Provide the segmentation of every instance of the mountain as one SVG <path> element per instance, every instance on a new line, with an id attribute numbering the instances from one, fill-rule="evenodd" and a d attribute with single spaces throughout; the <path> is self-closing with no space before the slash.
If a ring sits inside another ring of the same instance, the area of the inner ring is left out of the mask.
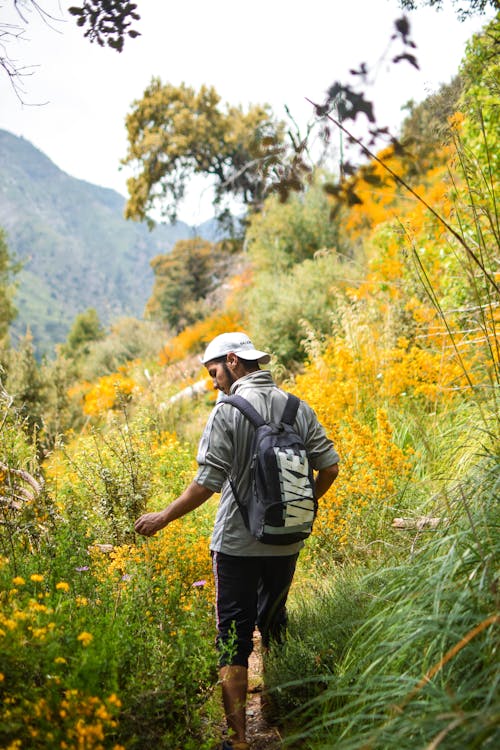
<path id="1" fill-rule="evenodd" d="M 170 226 L 159 225 L 152 232 L 144 225 L 123 219 L 125 199 L 118 193 L 69 176 L 29 142 L 6 131 L 0 129 L 0 226 L 5 230 L 10 253 L 24 265 L 17 277 L 18 285 L 15 302 L 19 314 L 12 331 L 14 341 L 30 327 L 38 354 L 52 354 L 55 343 L 64 341 L 76 315 L 90 307 L 94 307 L 105 326 L 122 316 L 142 317 L 145 304 L 152 290 L 153 276 L 150 261 L 156 254 L 169 252 L 177 240 L 195 235 L 194 229 L 182 222 Z M 208 223 L 205 231 L 202 226 L 196 233 L 211 234 L 212 226 Z"/>

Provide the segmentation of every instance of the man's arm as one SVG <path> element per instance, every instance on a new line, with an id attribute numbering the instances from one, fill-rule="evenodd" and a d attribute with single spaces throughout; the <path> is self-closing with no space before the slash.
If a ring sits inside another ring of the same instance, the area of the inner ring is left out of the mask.
<path id="1" fill-rule="evenodd" d="M 315 480 L 315 493 L 317 499 L 321 498 L 328 490 L 338 475 L 338 463 L 334 464 L 318 471 Z"/>
<path id="2" fill-rule="evenodd" d="M 168 525 L 171 522 L 183 516 L 203 504 L 213 493 L 213 491 L 193 481 L 184 491 L 181 495 L 163 510 L 158 512 L 152 512 L 142 515 L 135 523 L 135 531 L 145 536 L 151 536 Z"/>

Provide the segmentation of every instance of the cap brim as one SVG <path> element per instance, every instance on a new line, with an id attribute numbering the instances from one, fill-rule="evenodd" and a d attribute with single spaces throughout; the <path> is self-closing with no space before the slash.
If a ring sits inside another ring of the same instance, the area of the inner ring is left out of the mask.
<path id="1" fill-rule="evenodd" d="M 257 361 L 262 364 L 266 364 L 270 362 L 271 358 L 269 354 L 258 350 L 253 349 L 251 350 L 247 350 L 237 351 L 233 352 L 238 356 L 245 360 L 252 361 Z"/>

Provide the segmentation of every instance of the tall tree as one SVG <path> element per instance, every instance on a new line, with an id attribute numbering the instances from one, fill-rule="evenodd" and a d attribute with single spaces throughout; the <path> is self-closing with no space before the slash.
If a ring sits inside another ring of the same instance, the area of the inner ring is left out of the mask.
<path id="1" fill-rule="evenodd" d="M 13 352 L 9 369 L 7 381 L 7 390 L 13 397 L 15 406 L 25 423 L 27 432 L 34 442 L 38 442 L 38 434 L 43 425 L 43 416 L 46 399 L 46 386 L 41 375 L 40 368 L 36 359 L 31 332 L 28 330 L 20 342 L 17 351 Z"/>
<path id="2" fill-rule="evenodd" d="M 488 7 L 498 8 L 499 4 L 498 0 L 453 0 L 453 5 L 457 8 L 456 12 L 460 20 L 464 20 L 468 17 L 475 15 L 480 15 L 485 13 Z M 408 10 L 414 10 L 420 5 L 434 7 L 438 10 L 442 8 L 443 4 L 443 0 L 400 0 L 401 7 Z"/>
<path id="3" fill-rule="evenodd" d="M 135 38 L 141 34 L 133 25 L 141 19 L 137 12 L 137 5 L 129 0 L 82 0 L 78 6 L 70 6 L 68 10 L 76 19 L 77 25 L 83 29 L 85 37 L 101 46 L 108 46 L 121 53 L 127 38 Z M 33 71 L 32 66 L 26 67 L 19 63 L 18 59 L 9 54 L 9 45 L 17 43 L 21 39 L 25 39 L 24 34 L 29 25 L 31 16 L 40 17 L 51 25 L 58 22 L 63 24 L 66 19 L 52 16 L 38 0 L 11 0 L 12 7 L 16 12 L 11 19 L 0 19 L 0 68 L 10 79 L 15 89 L 19 93 L 22 76 L 30 75 Z"/>
<path id="4" fill-rule="evenodd" d="M 66 344 L 62 348 L 62 352 L 67 356 L 75 358 L 85 356 L 88 352 L 89 343 L 102 339 L 105 335 L 105 331 L 100 322 L 97 311 L 94 308 L 90 308 L 84 312 L 77 315 L 68 336 Z"/>
<path id="5" fill-rule="evenodd" d="M 153 291 L 146 308 L 146 316 L 153 320 L 167 323 L 170 328 L 177 332 L 201 318 L 206 310 L 206 297 L 221 281 L 227 272 L 225 268 L 229 256 L 219 247 L 199 238 L 178 241 L 170 254 L 157 255 L 151 262 L 155 277 Z"/>
<path id="6" fill-rule="evenodd" d="M 198 92 L 184 84 L 177 86 L 162 83 L 159 78 L 154 78 L 141 99 L 134 102 L 132 111 L 126 118 L 129 148 L 122 164 L 133 167 L 135 175 L 128 180 L 129 199 L 126 209 L 126 217 L 138 220 L 148 219 L 152 224 L 151 213 L 155 208 L 172 221 L 176 218 L 178 205 L 185 193 L 188 182 L 193 175 L 203 175 L 215 178 L 215 205 L 219 207 L 224 196 L 240 198 L 246 205 L 259 206 L 266 192 L 266 167 L 275 160 L 283 139 L 283 125 L 275 120 L 268 106 L 251 106 L 246 113 L 239 107 L 221 106 L 220 98 L 213 87 L 202 86 Z"/>
<path id="7" fill-rule="evenodd" d="M 0 227 L 0 341 L 6 337 L 10 325 L 17 315 L 17 311 L 13 303 L 13 296 L 14 292 L 13 277 L 15 273 L 20 269 L 19 265 L 14 263 L 9 253 L 5 233 Z"/>

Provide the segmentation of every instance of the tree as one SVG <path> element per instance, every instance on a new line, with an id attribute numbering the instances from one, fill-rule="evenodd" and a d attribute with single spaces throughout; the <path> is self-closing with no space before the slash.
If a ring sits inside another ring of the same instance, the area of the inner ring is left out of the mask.
<path id="1" fill-rule="evenodd" d="M 27 432 L 31 439 L 38 444 L 38 432 L 42 429 L 44 408 L 46 401 L 46 387 L 41 375 L 40 368 L 35 357 L 32 335 L 28 329 L 26 334 L 20 342 L 17 351 L 13 352 L 7 378 L 7 391 L 14 397 L 14 404 L 25 424 Z"/>
<path id="2" fill-rule="evenodd" d="M 206 310 L 206 297 L 219 284 L 226 274 L 225 265 L 229 257 L 219 247 L 199 238 L 178 241 L 170 254 L 156 256 L 151 262 L 155 275 L 155 280 L 152 295 L 147 304 L 146 315 L 149 319 L 167 323 L 176 333 L 201 318 Z"/>
<path id="3" fill-rule="evenodd" d="M 107 45 L 121 53 L 126 37 L 135 38 L 141 34 L 130 26 L 141 18 L 137 12 L 137 5 L 127 0 L 84 0 L 82 6 L 71 6 L 68 11 L 77 18 L 77 25 L 85 29 L 84 35 L 92 42 L 96 41 L 101 46 Z"/>
<path id="4" fill-rule="evenodd" d="M 0 341 L 6 336 L 10 325 L 17 315 L 17 311 L 12 300 L 14 291 L 12 276 L 19 271 L 19 265 L 14 263 L 11 258 L 9 252 L 4 231 L 0 228 Z"/>
<path id="5" fill-rule="evenodd" d="M 163 84 L 159 78 L 154 78 L 141 99 L 134 102 L 132 111 L 126 118 L 129 148 L 123 164 L 134 168 L 136 174 L 128 180 L 129 198 L 126 209 L 126 217 L 138 220 L 147 219 L 152 225 L 151 212 L 159 207 L 161 215 L 175 221 L 178 204 L 184 196 L 187 184 L 193 175 L 213 176 L 215 183 L 215 206 L 219 206 L 224 196 L 240 198 L 246 205 L 259 206 L 266 192 L 266 168 L 275 158 L 283 140 L 283 125 L 275 121 L 268 106 L 251 106 L 246 113 L 239 107 L 221 106 L 219 96 L 213 87 L 202 86 L 198 92 L 184 84 L 177 87 L 170 84 Z"/>
<path id="6" fill-rule="evenodd" d="M 431 165 L 444 159 L 442 148 L 443 144 L 451 139 L 449 120 L 459 107 L 459 101 L 463 86 L 462 78 L 458 75 L 448 84 L 443 84 L 437 92 L 429 96 L 423 101 L 417 105 L 412 101 L 407 104 L 408 115 L 402 123 L 400 141 L 404 147 L 402 158 L 406 176 L 411 177 L 424 174 L 430 169 Z"/>
<path id="7" fill-rule="evenodd" d="M 468 17 L 472 16 L 476 14 L 480 15 L 485 13 L 488 7 L 498 8 L 498 0 L 452 0 L 455 6 L 460 3 L 460 7 L 457 8 L 457 14 L 460 20 L 464 20 Z M 400 0 L 400 4 L 403 9 L 410 10 L 414 10 L 420 5 L 434 7 L 438 10 L 442 8 L 443 4 L 443 0 L 417 0 Z"/>
<path id="8" fill-rule="evenodd" d="M 121 53 L 127 37 L 135 38 L 141 33 L 131 26 L 141 18 L 137 12 L 137 5 L 129 0 L 83 0 L 82 5 L 68 7 L 69 13 L 76 17 L 78 26 L 84 28 L 84 36 L 102 46 L 106 45 Z M 21 77 L 32 73 L 31 67 L 27 69 L 9 55 L 7 46 L 22 39 L 29 24 L 31 14 L 39 16 L 49 24 L 59 21 L 63 22 L 62 18 L 54 18 L 35 0 L 11 0 L 13 8 L 17 13 L 17 23 L 0 21 L 0 66 L 10 79 L 15 91 L 19 94 Z"/>
<path id="9" fill-rule="evenodd" d="M 70 331 L 68 335 L 67 342 L 62 348 L 63 352 L 66 356 L 80 357 L 85 356 L 88 352 L 89 344 L 105 337 L 105 331 L 100 322 L 97 311 L 93 308 L 90 308 L 84 312 L 77 315 Z"/>

